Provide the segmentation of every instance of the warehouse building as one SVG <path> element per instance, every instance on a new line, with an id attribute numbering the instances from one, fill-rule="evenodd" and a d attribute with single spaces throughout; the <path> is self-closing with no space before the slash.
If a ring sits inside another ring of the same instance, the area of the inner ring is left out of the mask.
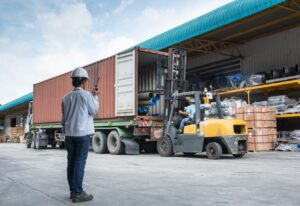
<path id="1" fill-rule="evenodd" d="M 10 102 L 1 106 L 0 107 L 0 132 L 1 142 L 8 142 L 6 141 L 15 142 L 21 142 L 24 138 L 24 129 L 26 122 L 28 111 L 29 102 L 32 101 L 32 93 L 28 93 L 30 94 L 25 95 Z"/>
<path id="2" fill-rule="evenodd" d="M 171 47 L 183 49 L 188 52 L 187 67 L 187 77 L 193 88 L 200 89 L 207 88 L 220 91 L 223 99 L 235 96 L 244 100 L 249 104 L 267 105 L 269 100 L 273 97 L 281 98 L 281 104 L 277 108 L 276 125 L 278 131 L 295 131 L 299 128 L 300 112 L 298 103 L 300 84 L 299 76 L 300 70 L 298 66 L 300 59 L 300 3 L 296 0 L 244 0 L 242 1 L 234 1 L 226 5 L 141 43 L 137 46 L 148 49 L 166 51 Z M 286 102 L 293 102 L 292 106 Z"/>

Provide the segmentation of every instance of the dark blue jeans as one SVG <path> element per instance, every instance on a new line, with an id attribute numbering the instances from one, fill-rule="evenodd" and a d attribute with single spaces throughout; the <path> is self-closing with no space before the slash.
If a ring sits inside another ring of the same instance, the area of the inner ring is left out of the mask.
<path id="1" fill-rule="evenodd" d="M 88 136 L 83 136 L 77 137 L 67 136 L 65 139 L 66 148 L 68 153 L 67 160 L 68 158 L 67 175 L 70 191 L 76 194 L 80 194 L 83 190 L 82 186 L 86 161 L 88 155 L 90 139 L 90 135 L 86 135 Z"/>

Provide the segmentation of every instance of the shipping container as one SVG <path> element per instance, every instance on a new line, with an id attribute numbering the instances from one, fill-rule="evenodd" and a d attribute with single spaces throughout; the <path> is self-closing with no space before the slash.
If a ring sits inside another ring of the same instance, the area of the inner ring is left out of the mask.
<path id="1" fill-rule="evenodd" d="M 88 82 L 88 90 L 91 91 L 99 77 L 99 110 L 94 119 L 100 120 L 117 119 L 123 118 L 130 119 L 138 117 L 138 93 L 145 92 L 152 92 L 163 95 L 161 89 L 158 84 L 157 65 L 158 56 L 162 56 L 166 59 L 168 54 L 163 52 L 153 51 L 140 48 L 125 52 L 88 65 L 83 67 L 88 71 L 90 79 Z M 73 87 L 71 83 L 71 71 L 34 85 L 33 100 L 33 124 L 58 123 L 61 119 L 61 103 L 63 96 L 72 91 Z M 155 105 L 150 107 L 150 112 L 147 116 L 163 116 L 163 97 L 161 97 Z"/>
<path id="2" fill-rule="evenodd" d="M 124 138 L 130 138 L 143 137 L 142 141 L 150 140 L 155 141 L 162 135 L 164 108 L 164 83 L 162 71 L 166 67 L 168 60 L 168 53 L 139 48 L 135 48 L 96 62 L 83 67 L 87 70 L 90 77 L 87 90 L 91 91 L 99 78 L 99 110 L 95 117 L 95 127 L 96 131 L 103 131 L 107 137 L 113 131 L 117 131 L 120 136 Z M 33 94 L 33 129 L 42 129 L 47 130 L 48 135 L 55 137 L 60 131 L 61 111 L 61 104 L 63 96 L 72 91 L 73 87 L 71 83 L 71 71 L 41 82 L 34 85 Z"/>

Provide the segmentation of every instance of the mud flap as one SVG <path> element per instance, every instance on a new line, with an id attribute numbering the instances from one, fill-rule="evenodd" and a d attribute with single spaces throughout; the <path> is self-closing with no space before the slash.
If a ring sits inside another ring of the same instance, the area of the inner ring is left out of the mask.
<path id="1" fill-rule="evenodd" d="M 125 148 L 125 153 L 128 154 L 132 155 L 136 155 L 140 153 L 139 144 L 135 141 L 131 139 L 122 139 L 123 140 L 121 140 L 123 144 L 124 142 Z"/>

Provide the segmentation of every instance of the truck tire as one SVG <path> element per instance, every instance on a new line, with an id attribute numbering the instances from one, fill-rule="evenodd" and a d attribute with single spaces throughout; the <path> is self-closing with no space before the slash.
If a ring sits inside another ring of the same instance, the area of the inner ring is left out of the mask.
<path id="1" fill-rule="evenodd" d="M 35 139 L 36 141 L 36 149 L 41 149 L 40 143 L 40 139 L 38 135 L 37 135 Z"/>
<path id="2" fill-rule="evenodd" d="M 216 142 L 209 142 L 211 143 L 207 144 L 206 149 L 206 153 L 208 158 L 211 159 L 219 159 L 221 157 L 222 153 L 223 153 L 222 148 L 220 144 Z"/>
<path id="3" fill-rule="evenodd" d="M 32 148 L 35 149 L 36 149 L 36 134 L 35 131 L 32 137 Z"/>
<path id="4" fill-rule="evenodd" d="M 174 153 L 173 148 L 173 144 L 171 138 L 168 136 L 167 136 L 160 138 L 157 142 L 157 150 L 160 155 L 161 156 L 166 157 L 173 156 Z"/>
<path id="5" fill-rule="evenodd" d="M 111 131 L 108 136 L 107 143 L 108 150 L 110 153 L 111 154 L 115 154 L 117 155 L 126 153 L 125 152 L 125 148 L 117 131 Z"/>
<path id="6" fill-rule="evenodd" d="M 92 147 L 94 152 L 98 154 L 100 154 L 107 153 L 108 149 L 107 148 L 107 137 L 105 133 L 99 131 L 97 132 L 93 135 L 92 142 Z"/>
<path id="7" fill-rule="evenodd" d="M 26 146 L 27 148 L 31 148 L 31 144 L 33 143 L 31 143 L 32 141 L 32 140 L 30 136 L 31 135 L 27 133 L 25 137 L 26 139 Z"/>

